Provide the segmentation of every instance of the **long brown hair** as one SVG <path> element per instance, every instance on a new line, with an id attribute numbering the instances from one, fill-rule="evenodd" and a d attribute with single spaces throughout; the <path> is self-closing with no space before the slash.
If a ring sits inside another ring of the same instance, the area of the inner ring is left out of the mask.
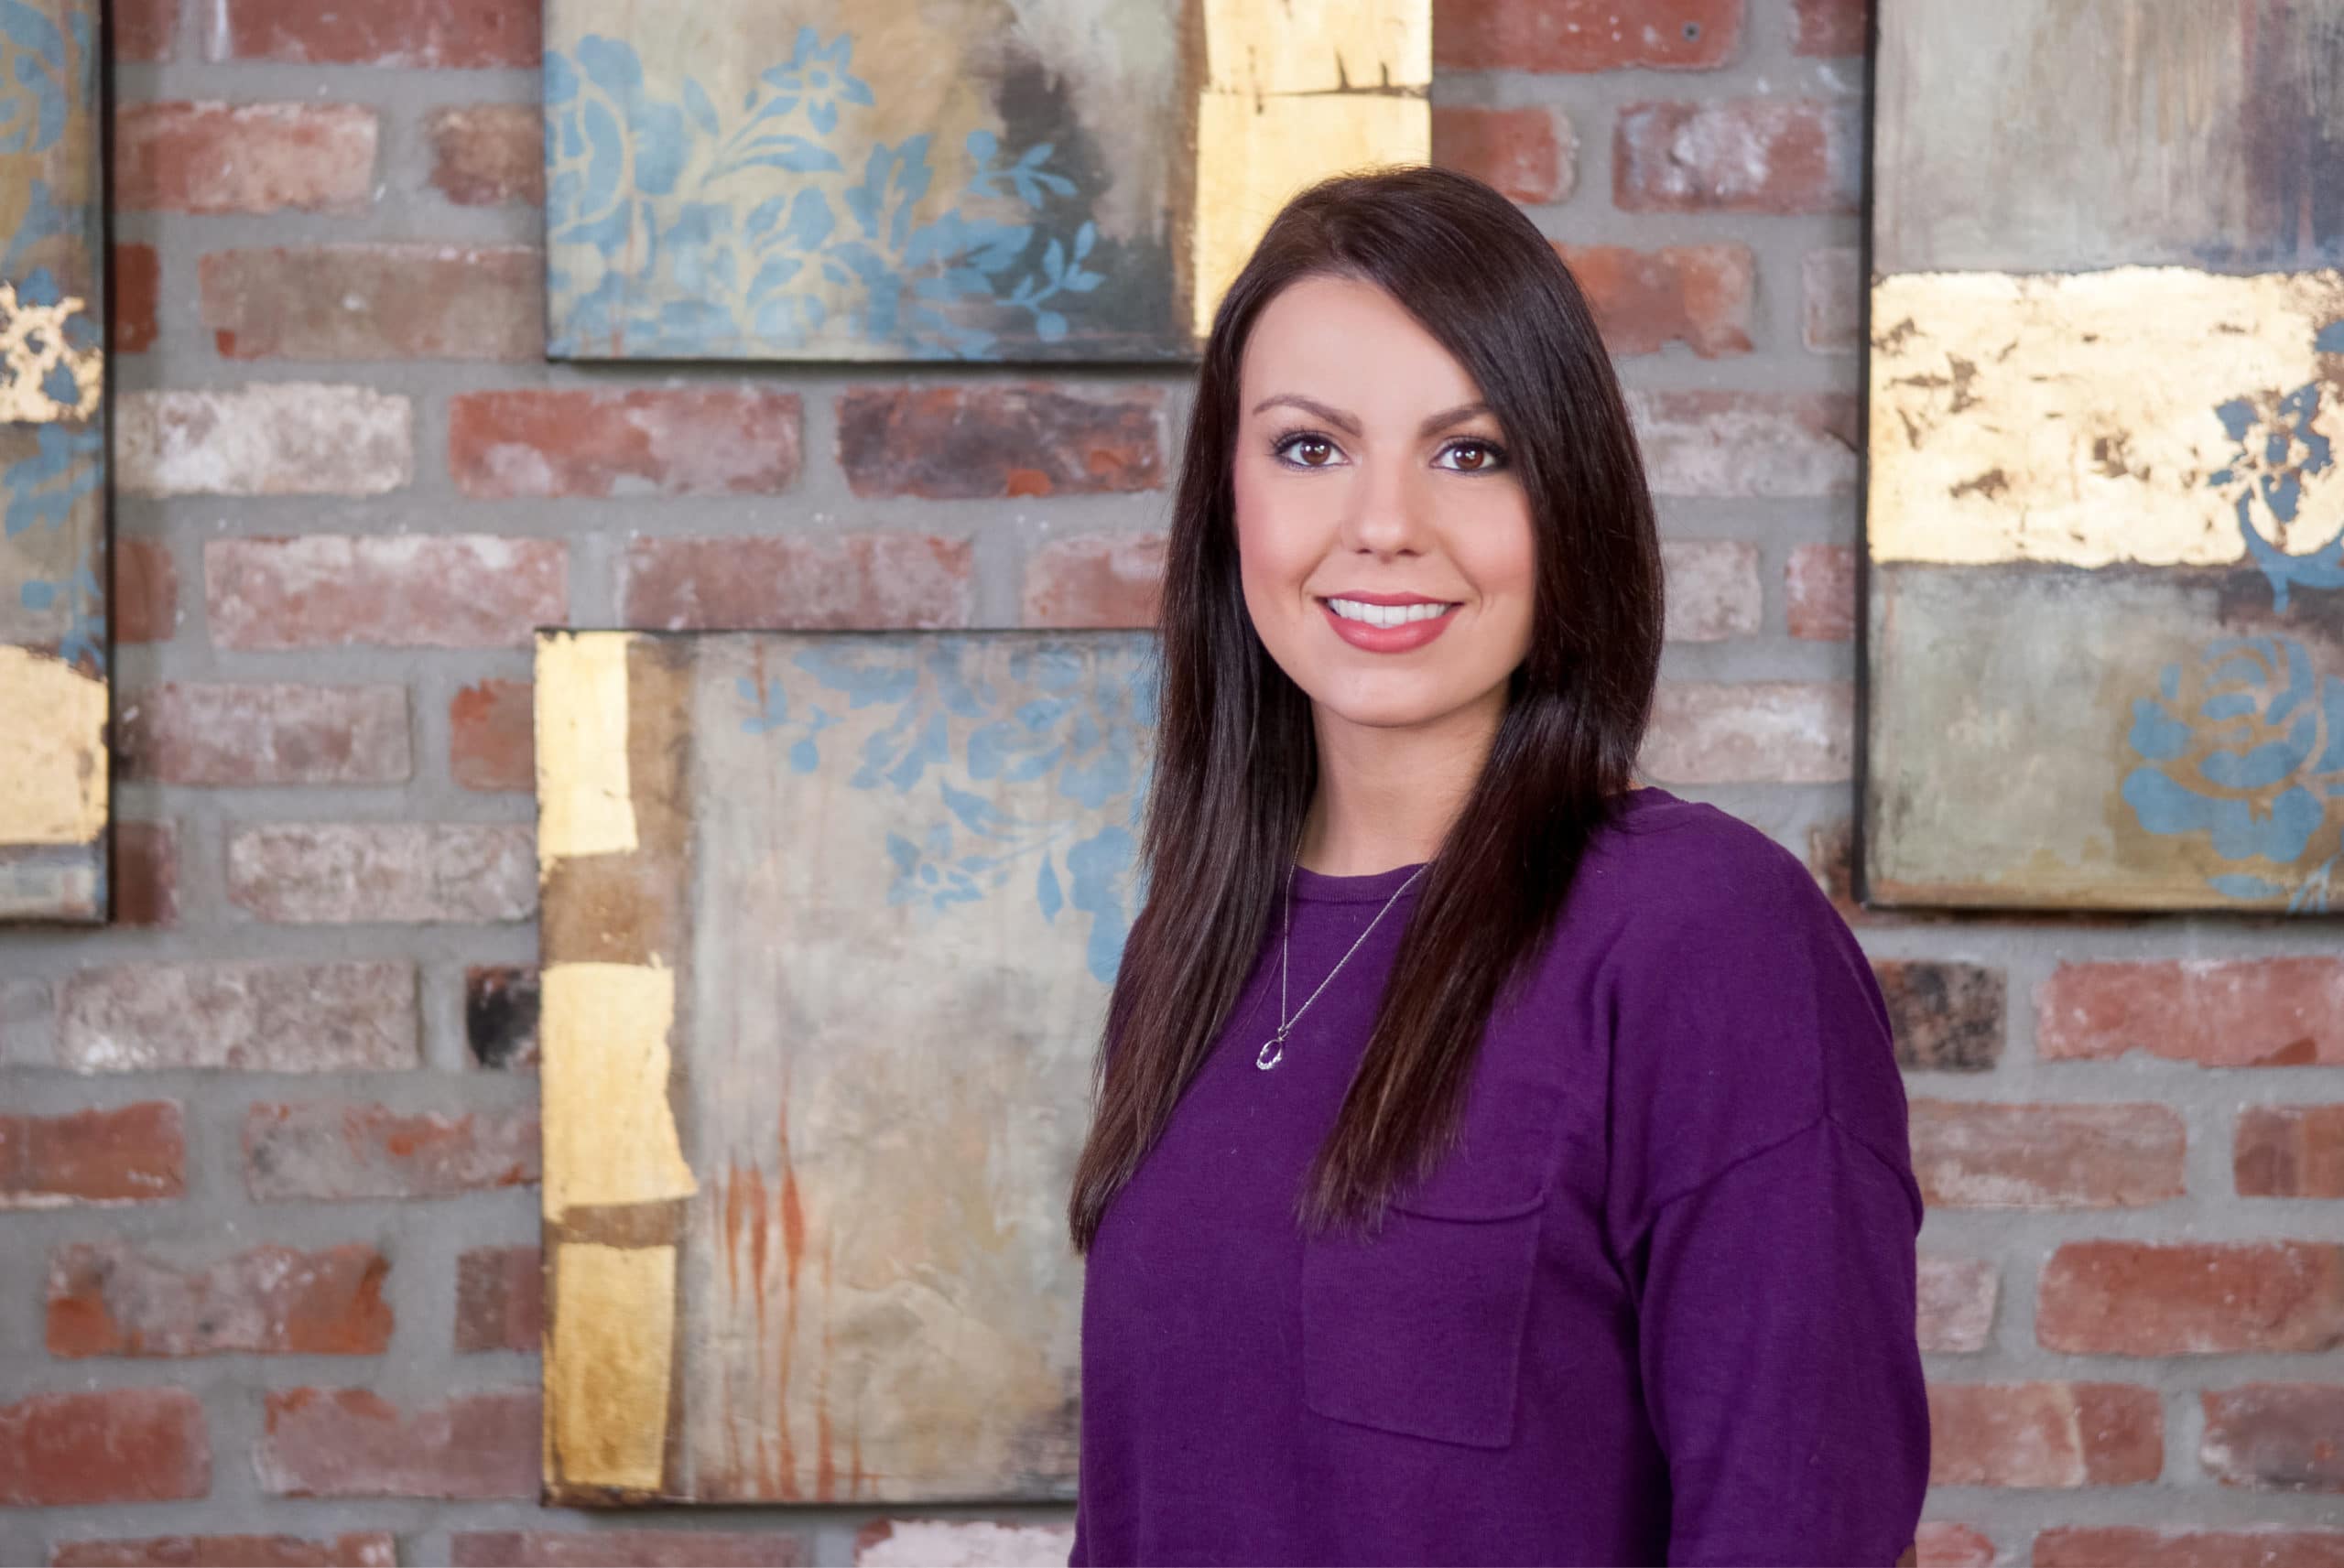
<path id="1" fill-rule="evenodd" d="M 1532 637 L 1484 766 L 1421 884 L 1363 1057 L 1297 1202 L 1297 1223 L 1311 1231 L 1375 1224 L 1394 1189 L 1424 1175 L 1452 1145 L 1472 1064 L 1500 990 L 1532 957 L 1560 911 L 1589 839 L 1629 784 L 1657 680 L 1664 588 L 1651 499 L 1631 420 L 1587 302 L 1556 250 L 1511 200 L 1476 178 L 1430 167 L 1405 167 L 1323 179 L 1286 204 L 1221 302 L 1202 354 L 1168 538 L 1159 630 L 1158 734 L 1140 851 L 1148 893 L 1126 941 L 1094 1067 L 1095 1115 L 1073 1179 L 1068 1217 L 1076 1252 L 1087 1254 L 1104 1212 L 1158 1137 L 1219 1033 L 1265 940 L 1318 779 L 1310 700 L 1273 659 L 1253 628 L 1241 589 L 1232 475 L 1244 343 L 1267 301 L 1300 277 L 1332 274 L 1374 283 L 1401 303 L 1464 367 L 1492 410 L 1530 503 L 1536 572 Z"/>

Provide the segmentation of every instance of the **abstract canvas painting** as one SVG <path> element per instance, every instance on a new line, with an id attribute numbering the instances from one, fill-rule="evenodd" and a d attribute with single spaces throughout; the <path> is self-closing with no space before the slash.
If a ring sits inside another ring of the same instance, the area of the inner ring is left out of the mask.
<path id="1" fill-rule="evenodd" d="M 1081 1273 L 1063 1211 L 1089 1110 L 1090 1065 L 1124 937 L 1141 896 L 1133 865 L 1155 728 L 1153 656 L 1146 636 L 1129 633 L 548 633 L 537 643 L 547 1328 L 545 1468 L 548 1496 L 567 1503 L 1064 1500 L 1074 1496 Z"/>
<path id="2" fill-rule="evenodd" d="M 108 912 L 106 881 L 108 644 L 106 630 L 104 258 L 99 108 L 99 0 L 0 0 L 0 722 L 7 760 L 0 768 L 0 919 L 103 922 Z"/>
<path id="3" fill-rule="evenodd" d="M 1881 903 L 2324 913 L 2344 904 L 2344 0 L 2244 0 L 2219 5 L 2145 5 L 2131 0 L 1880 0 L 1870 241 L 1864 833 L 1864 892 Z"/>
<path id="4" fill-rule="evenodd" d="M 1224 287 L 1285 197 L 1319 175 L 1359 165 L 1424 162 L 1429 152 L 1430 0 L 548 0 L 545 48 L 548 353 L 554 358 L 1167 362 L 1190 359 Z"/>

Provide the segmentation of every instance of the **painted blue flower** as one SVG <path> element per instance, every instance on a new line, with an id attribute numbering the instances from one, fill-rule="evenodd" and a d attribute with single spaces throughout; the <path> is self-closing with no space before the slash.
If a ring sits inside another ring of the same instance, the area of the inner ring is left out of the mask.
<path id="1" fill-rule="evenodd" d="M 2305 481 L 2335 467 L 2332 441 L 2313 426 L 2321 410 L 2322 383 L 2314 380 L 2279 396 L 2235 397 L 2213 410 L 2238 449 L 2224 466 L 2208 476 L 2208 483 L 2230 497 L 2247 554 L 2263 571 L 2273 591 L 2274 608 L 2285 611 L 2292 586 L 2323 589 L 2344 587 L 2344 517 L 2304 514 Z M 2314 341 L 2315 352 L 2344 354 L 2344 322 L 2325 328 Z M 2318 540 L 2310 549 L 2302 547 L 2306 538 Z"/>
<path id="2" fill-rule="evenodd" d="M 2190 665 L 2166 664 L 2155 696 L 2135 699 L 2127 744 L 2144 761 L 2123 779 L 2120 792 L 2144 830 L 2164 835 L 2204 835 L 2225 860 L 2263 860 L 2284 868 L 2301 860 L 2327 820 L 2331 801 L 2344 796 L 2344 682 L 2320 678 L 2300 642 L 2268 635 L 2216 639 Z M 2269 896 L 2285 889 L 2263 877 L 2243 872 L 2213 880 L 2218 890 L 2233 896 Z"/>
<path id="3" fill-rule="evenodd" d="M 760 80 L 787 98 L 793 106 L 802 100 L 809 121 L 824 135 L 835 128 L 840 103 L 869 106 L 876 102 L 869 86 L 848 70 L 852 47 L 852 36 L 842 33 L 828 44 L 820 44 L 816 28 L 809 25 L 800 27 L 790 60 L 765 72 Z"/>
<path id="4" fill-rule="evenodd" d="M 47 150 L 63 135 L 69 117 L 74 61 L 90 59 L 85 18 L 76 17 L 74 48 L 70 50 L 66 32 L 38 8 L 21 0 L 0 0 L 0 153 L 39 153 Z"/>
<path id="5" fill-rule="evenodd" d="M 576 63 L 558 52 L 548 52 L 544 62 L 545 136 L 549 176 L 547 186 L 547 228 L 552 245 L 587 244 L 609 257 L 624 247 L 632 229 L 635 208 L 631 191 L 625 103 L 631 81 L 639 91 L 642 72 L 630 48 L 613 40 L 591 35 L 581 41 Z"/>

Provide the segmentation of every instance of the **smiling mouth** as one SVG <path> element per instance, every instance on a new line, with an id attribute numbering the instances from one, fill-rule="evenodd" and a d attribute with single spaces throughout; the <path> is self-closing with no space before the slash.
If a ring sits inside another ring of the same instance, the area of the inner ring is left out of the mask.
<path id="1" fill-rule="evenodd" d="M 1338 617 L 1373 626 L 1388 627 L 1437 619 L 1459 608 L 1459 604 L 1432 602 L 1404 605 L 1378 605 L 1350 599 L 1329 598 L 1322 600 Z"/>

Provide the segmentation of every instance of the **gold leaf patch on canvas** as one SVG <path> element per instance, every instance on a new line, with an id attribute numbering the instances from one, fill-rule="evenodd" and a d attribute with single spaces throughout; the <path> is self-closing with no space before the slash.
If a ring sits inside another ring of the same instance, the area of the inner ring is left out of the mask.
<path id="1" fill-rule="evenodd" d="M 2223 565 L 2244 558 L 2239 487 L 2256 482 L 2261 441 L 2243 443 L 2221 411 L 2248 409 L 2259 428 L 2272 428 L 2290 396 L 2315 391 L 2302 434 L 2344 450 L 2344 352 L 2322 351 L 2344 321 L 2344 272 L 2221 276 L 2183 267 L 2128 267 L 2075 275 L 1898 274 L 1872 287 L 1868 535 L 1872 559 L 1972 564 L 2024 560 L 2071 564 Z M 2272 476 L 2292 485 L 2293 525 L 2258 506 L 2254 523 L 2279 551 L 2307 555 L 2334 536 L 2344 519 L 2344 460 Z"/>

